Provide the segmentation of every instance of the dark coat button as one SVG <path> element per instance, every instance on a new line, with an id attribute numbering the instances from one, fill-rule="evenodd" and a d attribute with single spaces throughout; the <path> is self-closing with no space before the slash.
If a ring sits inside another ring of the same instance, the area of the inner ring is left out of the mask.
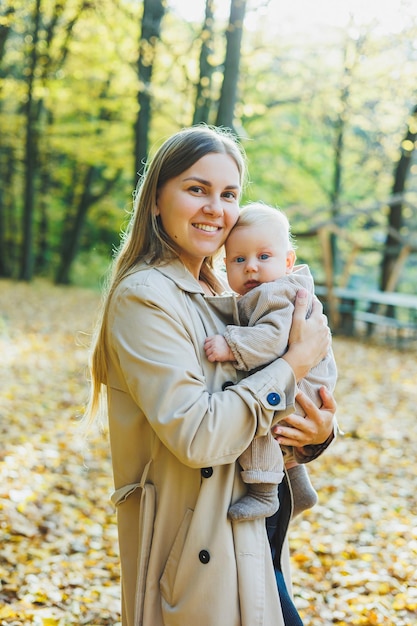
<path id="1" fill-rule="evenodd" d="M 201 563 L 206 564 L 210 561 L 210 555 L 208 551 L 206 550 L 201 550 L 199 553 L 199 561 L 200 559 Z"/>
<path id="2" fill-rule="evenodd" d="M 225 381 L 227 382 L 223 383 L 222 388 L 223 392 L 227 387 L 233 386 L 235 384 L 231 381 Z"/>
<path id="3" fill-rule="evenodd" d="M 267 399 L 268 403 L 272 406 L 276 406 L 280 403 L 281 399 L 279 394 L 275 392 L 272 392 L 267 395 Z"/>
<path id="4" fill-rule="evenodd" d="M 201 468 L 201 474 L 203 478 L 210 478 L 213 474 L 213 468 L 211 467 Z"/>

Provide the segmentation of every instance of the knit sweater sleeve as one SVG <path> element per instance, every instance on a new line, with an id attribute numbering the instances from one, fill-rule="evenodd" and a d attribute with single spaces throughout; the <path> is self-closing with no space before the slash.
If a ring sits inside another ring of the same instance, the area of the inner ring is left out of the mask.
<path id="1" fill-rule="evenodd" d="M 242 326 L 228 325 L 225 332 L 225 338 L 235 358 L 235 368 L 245 371 L 252 370 L 262 366 L 282 356 L 287 348 L 294 307 L 293 303 L 297 289 L 293 283 L 285 280 L 280 280 L 269 283 L 265 283 L 254 289 L 239 300 L 239 315 Z"/>

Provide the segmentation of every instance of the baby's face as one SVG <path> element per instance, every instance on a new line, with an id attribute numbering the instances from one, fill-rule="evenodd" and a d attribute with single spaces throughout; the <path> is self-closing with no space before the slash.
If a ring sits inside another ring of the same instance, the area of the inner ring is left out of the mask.
<path id="1" fill-rule="evenodd" d="M 252 226 L 234 228 L 225 243 L 227 277 L 231 289 L 242 296 L 261 283 L 270 282 L 291 273 L 295 260 L 295 254 L 293 250 L 289 250 L 289 243 L 286 235 L 274 225 L 264 224 L 260 224 Z"/>

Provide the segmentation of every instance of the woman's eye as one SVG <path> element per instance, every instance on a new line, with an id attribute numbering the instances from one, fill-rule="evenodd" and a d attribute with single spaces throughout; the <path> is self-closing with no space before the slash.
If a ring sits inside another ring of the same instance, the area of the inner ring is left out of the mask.
<path id="1" fill-rule="evenodd" d="M 194 193 L 200 194 L 204 192 L 203 191 L 202 187 L 198 186 L 193 186 L 188 189 Z"/>
<path id="2" fill-rule="evenodd" d="M 223 193 L 223 197 L 224 197 L 228 199 L 236 199 L 236 193 L 232 191 L 228 191 Z"/>

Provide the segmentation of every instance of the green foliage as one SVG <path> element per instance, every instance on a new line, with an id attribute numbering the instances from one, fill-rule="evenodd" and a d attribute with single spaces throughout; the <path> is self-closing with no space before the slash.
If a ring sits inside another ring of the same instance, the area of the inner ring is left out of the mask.
<path id="1" fill-rule="evenodd" d="M 71 282 L 81 287 L 102 291 L 101 290 L 104 284 L 107 272 L 112 258 L 105 247 L 102 246 L 97 248 L 93 248 L 87 251 L 81 251 L 77 256 L 72 266 L 71 277 Z"/>
<path id="2" fill-rule="evenodd" d="M 362 33 L 363 42 L 355 66 L 351 68 L 351 84 L 345 108 L 341 110 L 341 91 L 343 84 L 344 50 L 350 45 L 355 45 L 345 32 L 340 32 L 336 42 L 323 42 L 319 48 L 316 42 L 305 42 L 302 51 L 298 41 L 267 41 L 269 54 L 265 54 L 265 46 L 258 43 L 258 33 L 253 34 L 253 45 L 259 48 L 247 58 L 242 73 L 245 77 L 244 90 L 239 110 L 245 135 L 249 137 L 246 146 L 250 161 L 255 193 L 270 202 L 284 206 L 300 202 L 311 208 L 328 207 L 333 184 L 335 131 L 341 115 L 345 126 L 344 146 L 342 158 L 343 174 L 341 203 L 349 203 L 387 197 L 391 191 L 394 162 L 399 158 L 399 148 L 407 117 L 415 101 L 409 99 L 415 97 L 414 74 L 410 70 L 415 60 L 403 40 L 410 42 L 417 32 L 415 22 L 401 38 L 374 34 L 372 30 Z M 396 76 L 396 81 L 386 81 L 389 75 Z"/>
<path id="3" fill-rule="evenodd" d="M 87 397 L 87 364 L 92 333 L 100 305 L 100 295 L 87 289 L 55 287 L 38 279 L 30 285 L 8 281 L 1 282 L 0 335 L 0 411 L 2 418 L 0 478 L 1 570 L 0 623 L 5 626 L 61 626 L 84 625 L 114 626 L 120 623 L 120 573 L 115 510 L 108 499 L 113 486 L 108 438 L 97 426 L 92 429 L 87 442 L 79 422 Z M 295 602 L 305 625 L 411 626 L 416 624 L 416 591 L 417 468 L 415 462 L 417 379 L 416 341 L 397 351 L 394 345 L 371 344 L 362 337 L 349 340 L 334 336 L 333 347 L 340 374 L 336 389 L 338 421 L 343 432 L 321 457 L 309 465 L 312 481 L 319 493 L 319 504 L 292 522 L 290 535 Z M 377 335 L 379 344 L 387 338 Z"/>
<path id="4" fill-rule="evenodd" d="M 131 129 L 135 115 L 135 75 L 133 65 L 139 20 L 138 11 L 129 3 L 116 3 L 109 0 L 99 3 L 75 1 L 65 3 L 59 12 L 55 3 L 47 0 L 42 5 L 43 10 L 34 91 L 36 118 L 38 178 L 36 188 L 35 238 L 39 236 L 40 205 L 46 205 L 48 252 L 47 257 L 53 263 L 58 261 L 63 234 L 74 216 L 85 189 L 85 178 L 89 167 L 97 168 L 100 174 L 88 191 L 91 196 L 99 196 L 102 189 L 112 178 L 117 179 L 116 173 L 134 171 L 130 164 L 132 149 Z M 11 210 L 19 214 L 22 203 L 22 169 L 25 123 L 22 112 L 26 96 L 27 55 L 31 45 L 31 19 L 34 3 L 30 2 L 17 6 L 10 21 L 10 34 L 6 42 L 6 54 L 3 61 L 0 97 L 2 134 L 0 141 L 0 153 L 13 147 L 16 163 L 13 173 Z M 106 207 L 108 225 L 97 228 L 109 240 L 120 227 L 113 210 L 118 198 L 130 194 L 129 181 L 121 178 L 114 187 L 115 201 L 103 197 L 102 211 Z"/>
<path id="5" fill-rule="evenodd" d="M 416 21 L 411 14 L 401 33 L 387 34 L 372 26 L 346 30 L 330 29 L 319 40 L 289 32 L 258 6 L 249 10 L 243 42 L 236 125 L 248 155 L 251 179 L 243 200 L 261 200 L 288 210 L 296 232 L 303 232 L 329 219 L 335 209 L 343 218 L 359 207 L 389 197 L 395 167 L 408 116 L 415 103 L 415 59 Z M 131 204 L 133 161 L 133 127 L 137 113 L 138 88 L 151 90 L 154 116 L 149 130 L 151 153 L 165 136 L 192 122 L 203 24 L 185 20 L 168 7 L 157 46 L 152 85 L 139 85 L 136 71 L 142 4 L 124 0 L 70 0 L 64 3 L 43 0 L 33 95 L 36 160 L 34 241 L 37 255 L 43 253 L 43 271 L 53 275 L 63 252 L 63 242 L 87 190 L 91 199 L 78 248 L 83 257 L 72 271 L 73 280 L 81 280 L 81 265 L 99 266 L 117 244 Z M 17 275 L 23 206 L 25 142 L 28 63 L 33 44 L 33 21 L 35 0 L 7 0 L 0 10 L 0 43 L 6 34 L 0 62 L 0 187 L 0 216 L 5 226 L 13 275 Z M 211 62 L 214 68 L 209 122 L 214 122 L 223 72 L 226 17 L 216 17 Z M 385 215 L 377 212 L 379 252 L 365 260 L 363 273 L 376 278 L 386 223 Z M 298 255 L 322 272 L 320 244 L 300 239 Z M 335 149 L 337 134 L 343 132 L 340 189 L 335 188 Z M 344 226 L 371 248 L 373 233 L 350 220 Z M 416 164 L 412 164 L 408 192 L 417 193 Z M 406 219 L 407 233 L 416 227 L 414 210 Z M 342 259 L 350 254 L 338 240 Z M 337 208 L 331 204 L 337 196 Z"/>

